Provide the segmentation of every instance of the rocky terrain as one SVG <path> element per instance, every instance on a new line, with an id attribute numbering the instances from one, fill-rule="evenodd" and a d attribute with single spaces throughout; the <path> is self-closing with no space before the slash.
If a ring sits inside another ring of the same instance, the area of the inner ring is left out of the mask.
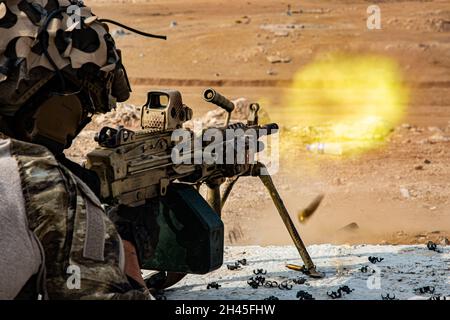
<path id="1" fill-rule="evenodd" d="M 424 246 L 386 246 L 360 245 L 356 246 L 334 245 L 313 245 L 308 248 L 318 268 L 326 276 L 321 279 L 312 279 L 299 272 L 286 269 L 285 264 L 298 264 L 298 254 L 294 247 L 265 247 L 251 246 L 226 248 L 226 261 L 223 267 L 207 275 L 189 275 L 177 285 L 165 291 L 164 296 L 171 300 L 225 300 L 229 299 L 262 300 L 266 299 L 297 300 L 313 299 L 318 300 L 408 300 L 449 299 L 450 295 L 447 276 L 449 252 L 447 248 L 440 252 L 430 251 Z M 236 263 L 240 266 L 233 271 L 226 266 L 232 266 Z M 211 287 L 215 283 L 218 287 Z"/>

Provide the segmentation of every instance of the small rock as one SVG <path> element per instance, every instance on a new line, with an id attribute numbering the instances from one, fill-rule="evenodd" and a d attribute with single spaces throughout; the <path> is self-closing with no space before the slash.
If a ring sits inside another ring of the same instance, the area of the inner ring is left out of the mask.
<path id="1" fill-rule="evenodd" d="M 400 126 L 404 129 L 411 129 L 412 127 L 410 124 L 406 123 L 405 123 Z"/>
<path id="2" fill-rule="evenodd" d="M 395 49 L 397 46 L 393 44 L 390 44 L 386 45 L 384 49 L 387 51 L 390 50 Z"/>
<path id="3" fill-rule="evenodd" d="M 274 63 L 279 63 L 281 62 L 281 58 L 277 56 L 267 56 L 266 59 L 271 63 L 276 64 Z"/>
<path id="4" fill-rule="evenodd" d="M 170 24 L 171 29 L 172 28 L 178 26 L 178 25 L 177 21 L 171 21 Z"/>
<path id="5" fill-rule="evenodd" d="M 434 132 L 441 132 L 443 131 L 439 128 L 434 126 L 431 126 L 427 128 L 429 130 L 427 131 Z"/>
<path id="6" fill-rule="evenodd" d="M 267 56 L 266 58 L 269 62 L 273 64 L 278 63 L 287 63 L 291 62 L 292 59 L 289 57 L 271 56 Z"/>
<path id="7" fill-rule="evenodd" d="M 418 43 L 418 47 L 422 50 L 424 51 L 428 49 L 429 49 L 430 46 L 427 44 L 420 43 L 419 45 Z"/>
<path id="8" fill-rule="evenodd" d="M 440 241 L 440 243 L 443 247 L 444 246 L 450 245 L 450 240 L 448 238 L 444 237 L 442 237 Z"/>
<path id="9" fill-rule="evenodd" d="M 354 223 L 351 223 L 345 226 L 338 230 L 340 231 L 353 232 L 359 229 L 359 225 L 357 223 L 353 222 Z"/>
<path id="10" fill-rule="evenodd" d="M 422 170 L 425 168 L 421 165 L 417 165 L 413 168 L 416 170 Z"/>
<path id="11" fill-rule="evenodd" d="M 431 164 L 431 161 L 427 159 L 425 159 L 424 162 L 424 164 Z"/>
<path id="12" fill-rule="evenodd" d="M 115 30 L 110 34 L 114 37 L 119 37 L 128 35 L 131 34 L 123 29 L 117 29 Z"/>
<path id="13" fill-rule="evenodd" d="M 396 234 L 396 236 L 401 237 L 406 235 L 407 234 L 403 231 L 398 231 Z"/>
<path id="14" fill-rule="evenodd" d="M 404 188 L 400 188 L 400 192 L 403 197 L 407 199 L 411 198 L 411 195 L 408 189 Z"/>
<path id="15" fill-rule="evenodd" d="M 278 37 L 287 37 L 289 36 L 289 32 L 287 31 L 277 31 L 279 32 L 275 32 L 274 35 Z"/>
<path id="16" fill-rule="evenodd" d="M 450 138 L 449 136 L 445 136 L 440 134 L 436 134 L 428 138 L 428 142 L 433 144 L 436 143 L 446 142 L 450 142 Z"/>
<path id="17" fill-rule="evenodd" d="M 247 16 L 243 16 L 242 18 L 235 21 L 236 24 L 249 24 L 251 22 L 251 18 Z"/>
<path id="18" fill-rule="evenodd" d="M 272 70 L 268 70 L 266 71 L 267 75 L 276 75 L 277 74 L 276 71 Z"/>
<path id="19" fill-rule="evenodd" d="M 288 5 L 286 13 L 288 16 L 292 16 L 291 5 Z"/>

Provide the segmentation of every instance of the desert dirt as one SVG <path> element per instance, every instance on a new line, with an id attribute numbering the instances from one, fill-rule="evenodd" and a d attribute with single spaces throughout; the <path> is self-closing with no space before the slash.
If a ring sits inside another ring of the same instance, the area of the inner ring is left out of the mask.
<path id="1" fill-rule="evenodd" d="M 85 1 L 99 17 L 117 20 L 142 30 L 169 36 L 167 41 L 148 39 L 132 34 L 114 33 L 119 28 L 111 26 L 117 45 L 121 50 L 133 90 L 129 104 L 139 106 L 145 103 L 146 92 L 153 89 L 168 87 L 180 90 L 185 103 L 194 110 L 194 117 L 200 117 L 215 107 L 201 100 L 203 88 L 211 86 L 232 99 L 243 97 L 260 102 L 272 121 L 278 122 L 281 128 L 280 142 L 294 124 L 286 122 L 292 112 L 283 106 L 283 96 L 289 93 L 290 82 L 296 72 L 309 64 L 319 55 L 337 51 L 354 54 L 375 54 L 393 59 L 399 66 L 410 94 L 406 112 L 382 146 L 354 156 L 335 156 L 308 153 L 303 142 L 294 143 L 290 140 L 289 148 L 284 148 L 280 158 L 280 172 L 273 178 L 295 222 L 297 211 L 303 208 L 319 193 L 325 194 L 324 201 L 312 218 L 305 224 L 296 223 L 306 244 L 332 243 L 413 244 L 433 241 L 444 244 L 450 236 L 450 7 L 449 1 L 375 1 L 381 8 L 382 30 L 368 30 L 366 25 L 368 1 L 293 1 L 247 0 L 209 1 L 203 0 Z M 229 245 L 283 245 L 292 243 L 264 187 L 256 178 L 241 178 L 222 212 Z M 130 126 L 136 126 L 138 112 L 128 105 L 118 108 L 119 117 L 98 117 L 74 144 L 68 155 L 79 161 L 93 147 L 92 136 L 102 125 L 123 121 Z M 304 27 L 272 30 L 266 26 L 291 25 Z M 351 223 L 357 223 L 357 229 L 341 229 Z M 292 5 L 292 15 L 287 14 L 287 4 Z M 274 64 L 273 56 L 284 61 Z"/>

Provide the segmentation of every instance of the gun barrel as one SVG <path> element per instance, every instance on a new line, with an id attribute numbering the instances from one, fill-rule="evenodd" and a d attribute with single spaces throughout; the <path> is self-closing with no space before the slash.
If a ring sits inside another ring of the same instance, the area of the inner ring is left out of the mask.
<path id="1" fill-rule="evenodd" d="M 233 111 L 235 107 L 233 103 L 228 99 L 222 95 L 211 88 L 207 88 L 204 92 L 203 96 L 206 101 L 214 104 L 222 108 L 228 112 L 232 112 Z"/>
<path id="2" fill-rule="evenodd" d="M 266 130 L 268 135 L 274 134 L 278 132 L 279 127 L 277 123 L 271 123 L 264 125 L 259 128 L 265 130 Z"/>

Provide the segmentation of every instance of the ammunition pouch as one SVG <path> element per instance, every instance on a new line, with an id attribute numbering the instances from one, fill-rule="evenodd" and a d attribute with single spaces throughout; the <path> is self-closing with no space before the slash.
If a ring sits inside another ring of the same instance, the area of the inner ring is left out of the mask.
<path id="1" fill-rule="evenodd" d="M 137 249 L 141 266 L 144 269 L 161 271 L 191 273 L 196 274 L 204 274 L 219 268 L 223 263 L 224 229 L 223 223 L 218 215 L 211 208 L 198 192 L 191 186 L 183 184 L 172 184 L 168 188 L 166 196 L 150 201 L 145 205 L 136 208 L 121 206 L 108 212 L 109 217 L 115 224 L 118 231 L 122 238 L 132 242 Z"/>

